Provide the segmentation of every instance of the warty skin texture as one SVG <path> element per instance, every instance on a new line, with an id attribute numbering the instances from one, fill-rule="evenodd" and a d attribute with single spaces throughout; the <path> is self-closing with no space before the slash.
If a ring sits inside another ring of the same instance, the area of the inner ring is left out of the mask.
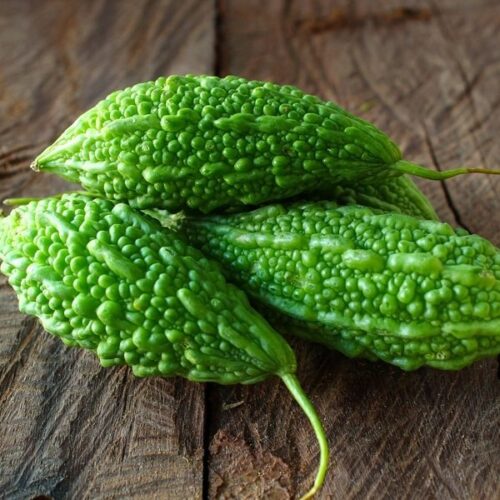
<path id="1" fill-rule="evenodd" d="M 273 374 L 280 377 L 312 423 L 320 448 L 320 463 L 314 485 L 303 498 L 311 498 L 323 485 L 328 465 L 329 452 L 325 433 L 317 413 L 300 386 L 295 374 L 296 364 L 294 353 L 288 344 L 249 304 L 244 293 L 226 282 L 217 265 L 152 219 L 126 205 L 77 194 L 69 194 L 37 201 L 17 200 L 21 205 L 5 218 L 0 218 L 0 268 L 17 294 L 21 311 L 39 318 L 45 329 L 60 338 L 67 346 L 77 346 L 93 351 L 104 367 L 128 364 L 136 376 L 182 376 L 193 381 L 226 384 L 258 382 Z"/>
<path id="2" fill-rule="evenodd" d="M 313 193 L 308 194 L 307 201 L 318 201 L 331 200 L 341 205 L 354 204 L 361 205 L 390 212 L 400 213 L 429 220 L 439 220 L 437 214 L 429 201 L 407 174 L 396 177 L 391 177 L 376 183 L 357 182 L 352 184 L 344 183 L 331 186 L 321 186 Z"/>
<path id="3" fill-rule="evenodd" d="M 129 364 L 137 376 L 160 375 L 180 375 L 195 381 L 212 381 L 220 383 L 252 383 L 269 375 L 295 371 L 295 358 L 289 346 L 249 305 L 244 294 L 226 282 L 216 265 L 204 258 L 199 251 L 186 244 L 175 235 L 163 229 L 154 221 L 125 205 L 78 195 L 64 195 L 60 197 L 31 202 L 14 210 L 11 215 L 0 222 L 0 248 L 1 268 L 18 295 L 21 312 L 39 317 L 47 331 L 60 337 L 68 345 L 94 350 L 103 366 Z"/>
<path id="4" fill-rule="evenodd" d="M 339 350 L 352 357 L 378 358 L 407 370 L 412 370 L 424 365 L 447 370 L 459 369 L 478 359 L 500 354 L 500 252 L 487 240 L 452 228 L 447 224 L 355 206 L 339 207 L 329 201 L 288 206 L 274 205 L 241 214 L 181 219 L 179 223 L 189 242 L 220 262 L 229 277 L 257 299 L 294 319 L 294 333 Z"/>
<path id="5" fill-rule="evenodd" d="M 406 172 L 437 178 L 449 176 L 451 172 L 435 172 L 403 161 L 398 147 L 383 133 L 371 124 L 350 114 L 335 104 L 304 93 L 295 87 L 234 77 L 188 76 L 161 78 L 115 92 L 85 113 L 50 146 L 36 158 L 32 166 L 36 170 L 56 173 L 71 181 L 81 183 L 85 189 L 116 201 L 125 201 L 138 208 L 161 208 L 173 211 L 184 209 L 208 213 L 219 209 L 258 204 L 314 192 L 323 187 L 346 183 L 355 189 L 358 182 L 381 184 Z M 420 211 L 424 205 L 424 218 L 434 218 L 435 214 L 422 193 L 416 187 L 395 181 L 402 195 L 396 203 L 402 212 L 408 212 L 404 194 L 419 198 Z"/>

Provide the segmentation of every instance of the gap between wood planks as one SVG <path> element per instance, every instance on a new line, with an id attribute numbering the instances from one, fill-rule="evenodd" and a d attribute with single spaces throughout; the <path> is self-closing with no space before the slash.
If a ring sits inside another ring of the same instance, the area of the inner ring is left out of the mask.
<path id="1" fill-rule="evenodd" d="M 213 397 L 214 389 L 210 383 L 205 384 L 204 397 L 204 411 L 203 434 L 203 450 L 202 473 L 202 500 L 209 500 L 210 482 L 210 444 L 211 440 L 210 429 L 210 419 L 213 408 L 211 401 Z M 214 4 L 214 64 L 214 76 L 222 76 L 222 48 L 224 42 L 222 28 L 222 6 L 220 0 L 213 0 Z"/>

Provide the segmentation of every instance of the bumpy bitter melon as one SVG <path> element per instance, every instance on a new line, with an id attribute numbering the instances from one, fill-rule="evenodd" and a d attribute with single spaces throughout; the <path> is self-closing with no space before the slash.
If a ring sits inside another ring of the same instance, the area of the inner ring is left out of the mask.
<path id="1" fill-rule="evenodd" d="M 460 230 L 454 230 L 447 224 L 352 205 L 340 207 L 331 202 L 297 204 L 288 207 L 273 205 L 245 213 L 178 220 L 189 242 L 220 262 L 230 278 L 259 300 L 294 318 L 298 324 L 295 333 L 337 349 L 351 356 L 376 357 L 410 371 L 424 365 L 442 369 L 459 369 L 478 359 L 500 354 L 500 251 L 487 240 Z"/>
<path id="2" fill-rule="evenodd" d="M 224 384 L 257 382 L 275 374 L 283 380 L 311 421 L 319 440 L 321 452 L 320 465 L 314 487 L 304 498 L 309 498 L 323 483 L 328 461 L 328 448 L 323 428 L 313 407 L 303 392 L 295 375 L 296 365 L 294 353 L 285 340 L 256 312 L 250 307 L 244 294 L 226 281 L 215 264 L 154 221 L 126 205 L 76 194 L 72 194 L 36 201 L 27 201 L 0 221 L 0 249 L 1 269 L 18 295 L 21 311 L 39 318 L 47 331 L 61 338 L 64 343 L 93 351 L 105 367 L 128 364 L 136 376 L 182 376 L 197 382 L 211 381 Z"/>
<path id="3" fill-rule="evenodd" d="M 348 182 L 353 186 L 358 182 L 383 183 L 386 179 L 407 173 L 434 179 L 442 179 L 470 171 L 485 171 L 481 169 L 460 169 L 438 172 L 404 161 L 397 146 L 375 126 L 350 114 L 335 104 L 304 93 L 295 87 L 250 80 L 232 76 L 221 78 L 210 76 L 170 76 L 115 92 L 85 113 L 50 146 L 36 158 L 32 166 L 36 170 L 56 173 L 71 181 L 80 183 L 90 192 L 101 194 L 114 201 L 126 201 L 136 208 L 192 209 L 206 213 L 227 207 L 259 204 L 314 191 L 322 186 Z"/>

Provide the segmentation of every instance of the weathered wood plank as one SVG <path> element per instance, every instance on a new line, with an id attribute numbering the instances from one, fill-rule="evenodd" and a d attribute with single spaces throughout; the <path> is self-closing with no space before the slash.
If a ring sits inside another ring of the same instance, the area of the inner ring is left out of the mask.
<path id="1" fill-rule="evenodd" d="M 18 314 L 15 294 L 0 277 L 0 497 L 12 499 L 45 495 L 57 498 L 201 498 L 203 486 L 204 387 L 181 380 L 138 380 L 126 369 L 103 370 L 91 354 L 69 349 L 42 331 L 35 321 Z M 165 74 L 179 72 L 213 72 L 214 12 L 212 2 L 152 0 L 142 2 L 117 0 L 68 1 L 7 0 L 0 3 L 0 198 L 19 196 L 41 196 L 71 188 L 56 177 L 38 175 L 28 169 L 31 159 L 82 112 L 114 89 Z"/>
<path id="2" fill-rule="evenodd" d="M 222 0 L 219 18 L 219 72 L 295 84 L 311 92 L 335 100 L 348 109 L 371 120 L 389 133 L 403 148 L 409 158 L 435 168 L 450 168 L 463 164 L 499 167 L 500 153 L 496 133 L 500 125 L 498 114 L 498 47 L 500 43 L 500 7 L 497 2 L 479 1 L 441 2 L 393 1 L 246 1 Z M 295 341 L 300 367 L 299 375 L 325 422 L 332 447 L 331 473 L 319 498 L 494 498 L 498 496 L 500 399 L 494 360 L 485 361 L 455 374 L 426 369 L 407 374 L 387 365 L 348 360 L 337 354 Z M 312 482 L 318 458 L 315 440 L 303 416 L 278 381 L 270 381 L 258 387 L 210 388 L 209 498 L 289 498 L 305 490 Z M 418 181 L 444 220 L 464 225 L 500 244 L 500 181 L 497 177 L 473 176 L 450 180 L 447 184 Z"/>

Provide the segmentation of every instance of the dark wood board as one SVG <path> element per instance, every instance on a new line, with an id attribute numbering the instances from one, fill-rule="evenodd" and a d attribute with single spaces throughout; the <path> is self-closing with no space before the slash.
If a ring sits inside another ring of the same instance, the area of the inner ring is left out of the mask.
<path id="1" fill-rule="evenodd" d="M 296 84 L 375 122 L 400 144 L 408 158 L 441 169 L 463 165 L 500 166 L 500 146 L 496 138 L 500 123 L 500 6 L 496 0 L 391 1 L 173 0 L 3 0 L 0 4 L 0 198 L 44 195 L 72 188 L 58 178 L 33 174 L 28 167 L 32 158 L 82 112 L 113 89 L 168 73 L 240 74 L 247 77 Z M 294 498 L 310 486 L 317 466 L 318 449 L 309 424 L 279 381 L 273 380 L 254 386 L 217 387 L 164 379 L 136 380 L 126 368 L 103 370 L 91 354 L 68 349 L 18 312 L 14 293 L 0 277 L 0 498 L 214 498 Z M 318 498 L 477 498 L 494 499 L 500 495 L 500 393 L 495 360 L 483 361 L 456 374 L 424 369 L 408 374 L 384 364 L 355 361 L 293 339 L 299 362 L 299 375 L 325 423 L 332 451 L 329 477 Z M 445 221 L 467 227 L 500 245 L 500 179 L 477 175 L 440 182 L 417 181 Z"/>

